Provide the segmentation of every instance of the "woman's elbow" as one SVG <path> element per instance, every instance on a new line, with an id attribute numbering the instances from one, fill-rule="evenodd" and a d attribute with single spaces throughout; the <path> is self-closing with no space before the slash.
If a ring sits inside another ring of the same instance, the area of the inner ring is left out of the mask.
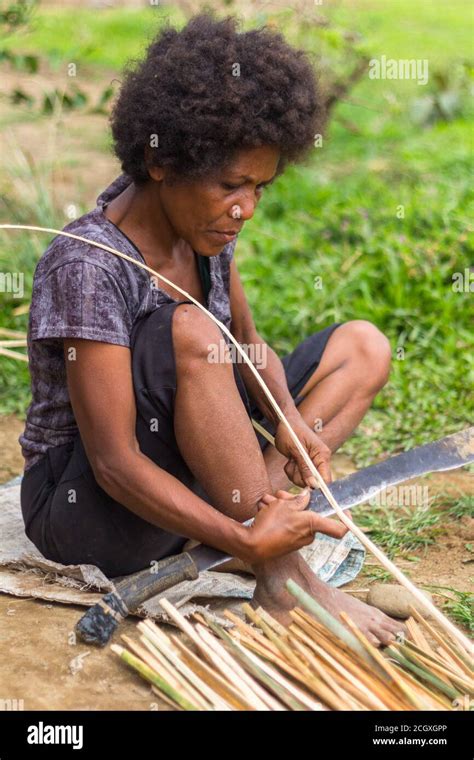
<path id="1" fill-rule="evenodd" d="M 90 464 L 95 479 L 97 483 L 105 492 L 114 497 L 122 490 L 126 482 L 128 469 L 132 466 L 132 460 L 136 453 L 127 451 L 126 453 L 111 453 L 105 454 L 99 453 L 90 458 Z"/>

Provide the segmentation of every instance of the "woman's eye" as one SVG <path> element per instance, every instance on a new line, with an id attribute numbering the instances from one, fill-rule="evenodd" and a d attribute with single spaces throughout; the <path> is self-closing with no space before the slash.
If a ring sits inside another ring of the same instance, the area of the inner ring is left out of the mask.
<path id="1" fill-rule="evenodd" d="M 227 190 L 230 191 L 234 191 L 240 188 L 242 186 L 240 185 L 233 185 L 229 183 L 222 183 L 222 187 Z M 263 184 L 260 184 L 256 186 L 256 190 L 261 193 L 265 188 L 267 183 Z"/>

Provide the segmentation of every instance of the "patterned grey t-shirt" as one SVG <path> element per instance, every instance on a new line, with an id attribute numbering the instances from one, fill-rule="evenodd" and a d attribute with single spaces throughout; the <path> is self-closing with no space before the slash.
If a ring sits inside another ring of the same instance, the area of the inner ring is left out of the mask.
<path id="1" fill-rule="evenodd" d="M 28 334 L 28 348 L 32 401 L 28 409 L 25 429 L 19 440 L 25 460 L 25 471 L 41 459 L 49 447 L 62 445 L 74 438 L 78 430 L 69 398 L 62 344 L 64 337 L 89 339 L 129 347 L 132 328 L 135 322 L 146 314 L 175 299 L 159 288 L 146 271 L 111 253 L 79 241 L 58 235 L 52 241 L 40 259 L 35 271 Z M 104 214 L 105 206 L 132 182 L 126 174 L 121 174 L 97 199 L 96 208 L 64 227 L 64 231 L 80 235 L 110 246 L 144 263 L 144 259 L 129 239 Z M 229 328 L 231 320 L 230 303 L 230 264 L 237 241 L 232 241 L 217 255 L 209 258 L 211 287 L 206 308 Z"/>

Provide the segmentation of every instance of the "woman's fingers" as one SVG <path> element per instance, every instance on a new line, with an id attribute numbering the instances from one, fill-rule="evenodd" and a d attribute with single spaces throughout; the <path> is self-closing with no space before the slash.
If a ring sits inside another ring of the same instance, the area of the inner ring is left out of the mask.
<path id="1" fill-rule="evenodd" d="M 293 494 L 287 491 L 280 489 L 275 494 L 277 498 L 288 499 L 292 499 L 298 494 Z"/>
<path id="2" fill-rule="evenodd" d="M 279 489 L 275 495 L 268 493 L 264 494 L 259 501 L 258 506 L 263 505 L 261 506 L 269 505 L 273 502 L 279 500 L 294 502 L 297 496 L 306 495 L 307 488 L 306 490 L 300 494 L 292 494 L 289 492 Z"/>
<path id="3" fill-rule="evenodd" d="M 304 487 L 307 485 L 303 480 L 300 473 L 298 466 L 294 459 L 290 459 L 283 468 L 285 472 L 290 481 L 299 487 Z"/>
<path id="4" fill-rule="evenodd" d="M 317 469 L 323 479 L 327 483 L 332 483 L 332 474 L 329 461 L 323 461 Z"/>
<path id="5" fill-rule="evenodd" d="M 316 450 L 311 450 L 311 460 L 316 467 L 319 473 L 325 482 L 328 483 L 332 481 L 332 475 L 330 465 L 331 451 L 328 446 L 321 441 L 319 441 Z"/>
<path id="6" fill-rule="evenodd" d="M 260 500 L 268 504 L 276 500 L 277 497 L 272 495 L 271 493 L 267 493 L 263 495 Z"/>
<path id="7" fill-rule="evenodd" d="M 311 489 L 307 488 L 295 496 L 291 496 L 288 492 L 278 491 L 278 497 L 268 493 L 263 495 L 259 503 L 260 507 L 258 512 L 249 529 L 251 533 L 251 540 L 249 545 L 250 561 L 255 562 L 260 562 L 273 557 L 282 556 L 312 543 L 315 533 L 321 532 L 339 539 L 345 535 L 347 528 L 340 522 L 307 510 L 311 495 Z"/>
<path id="8" fill-rule="evenodd" d="M 313 512 L 308 512 L 311 522 L 311 530 L 313 533 L 320 532 L 338 539 L 342 538 L 348 531 L 348 529 L 342 522 L 334 520 L 330 518 L 324 517 Z"/>
<path id="9" fill-rule="evenodd" d="M 294 511 L 301 511 L 306 510 L 310 500 L 311 492 L 309 488 L 305 488 L 305 489 L 296 495 L 291 499 L 287 501 L 288 508 Z"/>
<path id="10" fill-rule="evenodd" d="M 309 486 L 313 488 L 317 488 L 319 484 L 316 478 L 311 473 L 308 466 L 304 463 L 301 467 L 293 458 L 287 462 L 284 468 L 286 474 L 291 481 L 297 486 L 302 487 Z M 332 482 L 332 475 L 329 462 L 328 460 L 322 460 L 319 465 L 316 465 L 316 461 L 314 459 L 313 461 L 319 473 L 325 482 L 328 483 Z"/>
<path id="11" fill-rule="evenodd" d="M 309 486 L 315 488 L 317 487 L 317 482 L 310 469 L 303 458 L 297 453 L 294 457 L 294 470 L 293 468 L 294 476 L 294 481 L 297 485 L 301 484 L 305 486 Z M 298 479 L 298 484 L 296 481 Z"/>

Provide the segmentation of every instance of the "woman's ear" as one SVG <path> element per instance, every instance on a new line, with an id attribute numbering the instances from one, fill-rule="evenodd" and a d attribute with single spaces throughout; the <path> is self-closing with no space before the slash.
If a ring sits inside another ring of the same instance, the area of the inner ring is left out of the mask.
<path id="1" fill-rule="evenodd" d="M 145 158 L 145 164 L 149 175 L 153 180 L 158 181 L 162 181 L 165 176 L 165 172 L 163 168 L 153 164 L 153 159 L 154 151 L 153 147 L 146 145 L 144 150 Z"/>
<path id="2" fill-rule="evenodd" d="M 163 168 L 155 166 L 147 166 L 147 169 L 150 176 L 153 180 L 158 181 L 163 181 L 165 177 L 165 172 Z"/>

